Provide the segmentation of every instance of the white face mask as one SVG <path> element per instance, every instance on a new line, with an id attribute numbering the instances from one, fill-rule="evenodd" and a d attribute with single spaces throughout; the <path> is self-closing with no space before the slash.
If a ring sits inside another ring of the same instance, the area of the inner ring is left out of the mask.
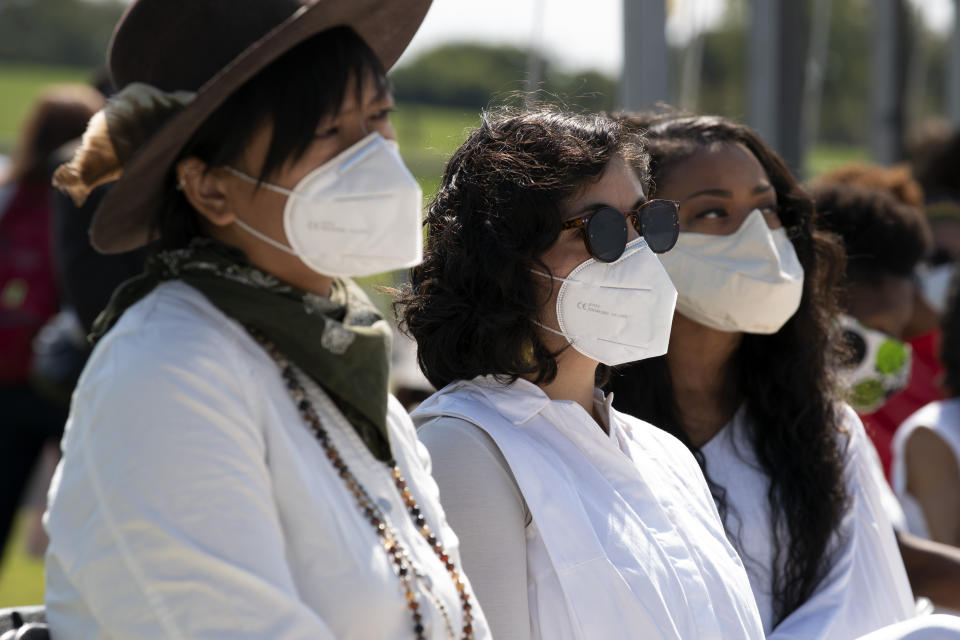
<path id="1" fill-rule="evenodd" d="M 308 267 L 324 275 L 358 277 L 414 266 L 422 261 L 421 189 L 399 156 L 396 143 L 373 132 L 302 178 L 292 190 L 268 183 L 259 183 L 262 187 L 288 196 L 283 216 L 284 230 L 289 246 L 275 240 L 238 219 L 236 224 L 259 239 L 300 258 Z M 256 179 L 228 166 L 227 171 L 256 185 Z"/>
<path id="2" fill-rule="evenodd" d="M 660 262 L 641 237 L 629 243 L 619 259 L 609 264 L 591 258 L 577 266 L 564 278 L 549 275 L 540 271 L 533 272 L 562 282 L 557 296 L 556 309 L 560 332 L 537 322 L 544 329 L 563 336 L 580 353 L 601 363 L 612 366 L 663 355 L 667 350 L 677 293 Z"/>
<path id="3" fill-rule="evenodd" d="M 798 309 L 802 296 L 804 272 L 792 244 L 783 228 L 770 231 L 760 210 L 753 210 L 736 231 L 728 235 L 717 235 L 681 232 L 675 248 L 659 257 L 678 290 L 677 311 L 692 320 L 721 331 L 769 334 L 777 332 Z"/>

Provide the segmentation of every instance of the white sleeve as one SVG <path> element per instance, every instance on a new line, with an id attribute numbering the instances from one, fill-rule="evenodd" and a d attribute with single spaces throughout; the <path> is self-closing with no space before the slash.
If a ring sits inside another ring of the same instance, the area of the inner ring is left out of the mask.
<path id="1" fill-rule="evenodd" d="M 148 337 L 126 336 L 121 349 L 103 349 L 78 389 L 64 440 L 64 458 L 54 480 L 46 523 L 51 540 L 48 556 L 59 575 L 73 586 L 99 627 L 96 637 L 136 639 L 320 639 L 333 637 L 324 621 L 301 601 L 286 560 L 284 536 L 273 497 L 264 441 L 256 419 L 261 410 L 255 377 L 230 344 L 206 335 L 171 337 L 163 351 L 152 346 Z M 76 607 L 76 602 L 59 602 L 55 590 L 46 597 L 54 637 L 76 637 L 77 630 L 58 628 L 58 607 Z"/>
<path id="2" fill-rule="evenodd" d="M 850 408 L 845 406 L 843 424 L 848 433 L 849 442 L 845 460 L 845 478 L 850 500 L 847 511 L 831 544 L 834 563 L 828 574 L 810 598 L 776 627 L 768 637 L 778 640 L 820 638 L 855 638 L 882 627 L 913 617 L 915 608 L 912 594 L 895 538 L 893 527 L 884 509 L 881 490 L 871 466 L 869 443 L 861 422 Z"/>
<path id="3" fill-rule="evenodd" d="M 457 418 L 438 417 L 420 426 L 417 434 L 429 451 L 433 475 L 440 489 L 440 498 L 449 523 L 460 540 L 460 550 L 464 571 L 469 577 L 477 598 L 489 624 L 492 637 L 504 640 L 529 640 L 531 634 L 529 609 L 525 527 L 529 519 L 528 511 L 507 463 L 491 438 L 475 425 Z"/>
<path id="4" fill-rule="evenodd" d="M 886 627 L 859 638 L 857 640 L 946 640 L 960 638 L 960 617 L 943 614 L 935 614 L 916 617 L 910 620 Z"/>

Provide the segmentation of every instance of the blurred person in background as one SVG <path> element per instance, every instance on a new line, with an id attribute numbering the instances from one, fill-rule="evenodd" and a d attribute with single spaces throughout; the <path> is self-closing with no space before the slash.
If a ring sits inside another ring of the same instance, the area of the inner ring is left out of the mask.
<path id="1" fill-rule="evenodd" d="M 614 410 L 596 382 L 614 365 L 665 352 L 676 293 L 654 252 L 668 251 L 676 240 L 676 204 L 648 198 L 631 165 L 646 166 L 641 138 L 607 118 L 544 110 L 487 114 L 448 163 L 438 194 L 428 212 L 428 242 L 423 264 L 412 271 L 411 286 L 399 300 L 401 325 L 417 340 L 420 367 L 438 391 L 412 413 L 421 440 L 430 451 L 443 503 L 461 543 L 465 565 L 496 637 L 513 639 L 762 638 L 758 613 L 743 566 L 725 536 L 707 486 L 693 456 L 675 438 L 642 421 Z"/>
<path id="2" fill-rule="evenodd" d="M 888 357 L 883 365 L 887 370 L 896 365 L 896 371 L 885 371 L 882 382 L 875 374 L 868 374 L 867 380 L 859 380 L 860 392 L 848 399 L 858 412 L 877 450 L 885 473 L 889 476 L 892 438 L 897 428 L 906 417 L 928 403 L 943 397 L 942 381 L 943 369 L 940 359 L 940 312 L 925 293 L 924 283 L 929 281 L 929 263 L 936 241 L 923 214 L 924 191 L 907 166 L 884 167 L 866 164 L 854 164 L 821 175 L 814 184 L 835 185 L 824 188 L 825 205 L 837 204 L 840 210 L 820 216 L 827 229 L 840 235 L 848 247 L 847 275 L 841 285 L 841 295 L 848 314 L 841 317 L 851 338 L 864 333 L 851 319 L 859 319 L 860 324 L 885 333 L 908 350 L 895 362 Z M 853 185 L 861 190 L 845 190 L 842 185 Z M 892 355 L 892 346 L 887 346 L 883 353 Z M 874 340 L 872 346 L 883 344 Z"/>
<path id="3" fill-rule="evenodd" d="M 60 305 L 52 243 L 51 180 L 59 148 L 82 134 L 89 120 L 103 105 L 103 97 L 91 87 L 70 85 L 50 88 L 36 102 L 28 116 L 7 173 L 0 181 L 0 404 L 3 414 L 0 424 L 0 551 L 4 546 L 24 489 L 46 440 L 59 438 L 66 416 L 66 409 L 37 392 L 30 380 L 34 355 L 33 342 L 40 329 L 57 311 Z"/>
<path id="4" fill-rule="evenodd" d="M 900 398 L 896 411 L 902 411 L 902 403 L 913 402 L 919 397 L 931 397 L 928 387 L 933 385 L 928 358 L 915 362 L 925 354 L 904 341 L 905 330 L 917 316 L 914 271 L 930 245 L 930 235 L 917 198 L 896 197 L 900 192 L 877 178 L 850 183 L 825 180 L 851 175 L 831 174 L 811 187 L 818 211 L 818 226 L 842 239 L 847 256 L 845 275 L 838 286 L 842 312 L 838 320 L 845 348 L 838 365 L 838 380 L 845 398 L 859 411 L 863 412 L 865 426 L 886 425 L 868 421 L 879 415 L 889 415 L 886 405 Z M 875 458 L 875 469 L 884 507 L 895 528 L 900 550 L 915 595 L 930 598 L 939 608 L 960 609 L 960 548 L 928 542 L 912 534 L 903 505 L 890 490 L 875 452 L 869 451 Z M 890 169 L 864 167 L 857 172 L 862 177 L 890 175 Z M 896 429 L 879 431 L 874 441 L 886 443 Z M 927 384 L 914 384 L 914 375 L 922 375 Z"/>
<path id="5" fill-rule="evenodd" d="M 941 355 L 946 371 L 945 385 L 948 397 L 941 401 L 932 402 L 907 418 L 896 434 L 893 445 L 893 486 L 903 505 L 909 531 L 923 537 L 960 547 L 960 279 L 955 275 L 942 322 L 943 334 Z"/>
<path id="6" fill-rule="evenodd" d="M 833 291 L 844 257 L 838 240 L 814 228 L 814 204 L 776 154 L 751 129 L 721 118 L 664 114 L 626 118 L 643 135 L 651 157 L 652 197 L 679 200 L 680 237 L 674 250 L 660 257 L 678 290 L 678 304 L 667 354 L 620 367 L 611 378 L 614 405 L 677 436 L 694 452 L 706 475 L 730 539 L 744 561 L 768 638 L 852 638 L 913 616 L 914 602 L 869 459 L 872 447 L 855 412 L 840 399 L 831 370 L 831 334 L 835 306 Z"/>
<path id="7" fill-rule="evenodd" d="M 946 296 L 953 265 L 960 260 L 960 173 L 956 170 L 960 163 L 960 131 L 943 125 L 934 126 L 908 149 L 913 170 L 925 192 L 924 208 L 933 233 L 933 248 L 919 274 L 920 289 L 925 299 L 936 312 L 942 312 L 946 303 Z"/>
<path id="8" fill-rule="evenodd" d="M 390 114 L 393 104 L 386 73 L 411 40 L 431 3 L 427 0 L 134 0 L 119 21 L 110 46 L 110 70 L 119 92 L 92 121 L 72 162 L 56 171 L 58 184 L 80 203 L 97 184 L 114 181 L 92 219 L 91 240 L 103 252 L 123 252 L 156 241 L 142 274 L 121 286 L 93 327 L 97 343 L 77 386 L 44 521 L 51 539 L 46 558 L 46 610 L 53 637 L 62 638 L 489 638 L 486 623 L 460 566 L 456 539 L 446 522 L 428 464 L 408 416 L 388 392 L 389 326 L 352 279 L 419 263 L 422 249 L 420 188 L 398 154 Z"/>
<path id="9" fill-rule="evenodd" d="M 53 252 L 56 280 L 60 301 L 60 310 L 46 322 L 34 338 L 31 368 L 31 380 L 36 390 L 46 398 L 67 410 L 72 392 L 92 348 L 88 338 L 97 315 L 105 308 L 115 288 L 142 270 L 146 253 L 145 248 L 118 254 L 104 254 L 95 250 L 90 242 L 89 229 L 95 212 L 109 187 L 105 185 L 94 190 L 82 205 L 77 206 L 68 195 L 52 189 L 51 216 Z M 59 437 L 47 441 L 32 480 L 25 516 L 27 529 L 26 544 L 30 555 L 41 556 L 45 552 L 47 540 L 41 520 L 46 504 L 46 490 L 59 457 Z M 94 75 L 92 86 L 104 96 L 113 94 L 107 70 L 102 68 Z M 54 164 L 67 162 L 82 142 L 79 137 L 56 150 Z"/>
<path id="10" fill-rule="evenodd" d="M 92 331 L 95 319 L 106 306 L 110 296 L 119 284 L 141 272 L 148 250 L 144 248 L 113 254 L 107 254 L 97 251 L 90 242 L 89 231 L 95 213 L 109 187 L 105 185 L 95 189 L 81 206 L 77 206 L 68 194 L 54 190 L 52 203 L 54 251 L 57 279 L 61 294 L 63 307 L 71 312 L 84 338 Z M 108 70 L 104 68 L 97 71 L 92 80 L 92 86 L 107 98 L 114 93 Z M 82 142 L 79 138 L 59 149 L 58 154 L 62 162 L 67 162 Z M 76 378 L 67 381 L 67 393 L 71 391 Z"/>

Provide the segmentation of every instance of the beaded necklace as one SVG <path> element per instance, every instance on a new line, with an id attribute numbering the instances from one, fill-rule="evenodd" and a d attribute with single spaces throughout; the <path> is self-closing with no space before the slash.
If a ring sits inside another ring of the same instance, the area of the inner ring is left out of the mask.
<path id="1" fill-rule="evenodd" d="M 456 638 L 449 615 L 440 599 L 430 591 L 429 579 L 418 570 L 409 553 L 400 542 L 400 538 L 379 507 L 346 464 L 322 424 L 299 379 L 296 369 L 261 332 L 248 327 L 248 331 L 267 352 L 279 367 L 288 391 L 302 419 L 311 429 L 330 462 L 355 500 L 358 507 L 374 529 L 403 587 L 407 605 L 412 617 L 414 634 L 417 640 L 426 640 L 415 584 L 419 581 L 442 615 L 450 638 Z M 395 460 L 391 459 L 386 464 L 414 524 L 449 573 L 458 592 L 462 608 L 462 640 L 472 640 L 474 636 L 472 625 L 472 606 L 469 594 L 459 572 L 440 541 L 428 525 Z"/>

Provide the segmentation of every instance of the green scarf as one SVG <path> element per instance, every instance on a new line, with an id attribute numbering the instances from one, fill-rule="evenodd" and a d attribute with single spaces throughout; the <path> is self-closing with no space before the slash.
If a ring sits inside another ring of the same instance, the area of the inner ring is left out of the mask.
<path id="1" fill-rule="evenodd" d="M 107 307 L 94 324 L 91 341 L 99 339 L 113 326 L 125 310 L 152 291 L 161 281 L 178 279 L 197 289 L 222 312 L 242 324 L 259 330 L 291 361 L 331 395 L 373 455 L 382 462 L 392 459 L 386 425 L 389 367 L 390 331 L 387 324 L 360 288 L 350 280 L 334 280 L 329 298 L 299 290 L 252 266 L 242 252 L 206 238 L 196 238 L 187 248 L 157 253 L 148 259 L 142 274 L 122 284 L 114 293 Z"/>

